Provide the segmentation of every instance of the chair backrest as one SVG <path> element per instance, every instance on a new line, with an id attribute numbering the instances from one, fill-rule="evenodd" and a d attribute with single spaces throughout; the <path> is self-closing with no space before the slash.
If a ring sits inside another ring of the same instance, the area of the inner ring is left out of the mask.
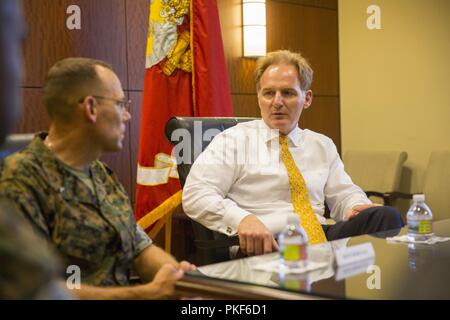
<path id="1" fill-rule="evenodd" d="M 407 158 L 407 153 L 403 151 L 375 151 L 353 150 L 349 150 L 344 155 L 343 161 L 345 166 L 345 170 L 350 176 L 355 184 L 359 186 L 365 191 L 375 191 L 383 193 L 398 191 L 401 175 L 402 167 Z"/>
<path id="2" fill-rule="evenodd" d="M 177 166 L 180 182 L 183 188 L 192 164 L 198 156 L 209 144 L 215 135 L 228 128 L 232 127 L 241 122 L 245 122 L 257 119 L 258 118 L 230 117 L 173 117 L 167 123 L 165 129 L 165 134 L 170 143 L 174 145 L 181 143 L 184 145 L 189 144 L 191 154 L 187 157 L 181 152 L 177 154 Z M 200 264 L 208 264 L 222 261 L 229 260 L 229 246 L 236 243 L 237 237 L 231 238 L 223 234 L 208 229 L 199 223 L 191 220 Z M 187 164 L 182 160 L 188 159 Z M 183 141 L 183 139 L 188 139 L 188 141 Z"/>
<path id="3" fill-rule="evenodd" d="M 450 150 L 445 151 L 436 151 L 431 153 L 425 177 L 423 192 L 425 194 L 426 200 L 433 212 L 434 220 L 440 220 L 450 218 Z"/>
<path id="4" fill-rule="evenodd" d="M 30 143 L 34 136 L 34 134 L 11 134 L 6 137 L 6 138 L 5 142 L 0 146 L 0 159 L 2 159 L 9 155 L 22 149 L 27 145 Z"/>
<path id="5" fill-rule="evenodd" d="M 175 145 L 187 136 L 181 131 L 177 134 L 176 130 L 185 130 L 190 135 L 188 135 L 191 153 L 188 164 L 183 162 L 184 154 L 177 155 L 177 163 L 181 186 L 184 187 L 185 180 L 190 170 L 192 164 L 198 156 L 209 144 L 212 140 L 213 136 L 204 134 L 208 132 L 216 134 L 241 122 L 245 122 L 258 119 L 257 118 L 241 117 L 172 117 L 167 123 L 165 129 L 165 135 L 171 144 Z"/>

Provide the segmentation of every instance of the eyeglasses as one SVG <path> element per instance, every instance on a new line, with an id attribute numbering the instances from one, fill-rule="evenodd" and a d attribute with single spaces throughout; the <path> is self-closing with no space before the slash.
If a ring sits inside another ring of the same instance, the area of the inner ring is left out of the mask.
<path id="1" fill-rule="evenodd" d="M 97 99 L 109 100 L 114 102 L 120 107 L 122 112 L 126 110 L 128 112 L 130 112 L 131 104 L 131 100 L 120 100 L 112 98 L 101 96 L 92 96 Z"/>
<path id="2" fill-rule="evenodd" d="M 132 103 L 131 100 L 120 100 L 108 97 L 93 95 L 92 97 L 96 98 L 97 99 L 109 100 L 114 102 L 120 107 L 121 111 L 122 112 L 126 110 L 129 114 L 130 113 L 131 103 Z M 83 98 L 78 101 L 79 103 L 83 102 L 84 98 Z"/>

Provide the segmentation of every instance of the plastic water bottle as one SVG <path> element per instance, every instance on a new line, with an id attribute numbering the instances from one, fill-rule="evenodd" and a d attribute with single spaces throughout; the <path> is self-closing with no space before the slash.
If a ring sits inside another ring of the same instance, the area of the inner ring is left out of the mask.
<path id="1" fill-rule="evenodd" d="M 409 209 L 407 213 L 408 233 L 408 238 L 412 241 L 422 241 L 430 239 L 434 236 L 433 229 L 433 217 L 432 213 L 430 209 L 425 202 L 425 196 L 422 194 L 417 194 L 413 196 L 413 204 Z"/>
<path id="2" fill-rule="evenodd" d="M 299 219 L 297 215 L 292 214 L 287 217 L 287 225 L 283 231 L 279 236 L 278 241 L 279 239 L 280 259 L 281 269 L 286 268 L 301 268 L 306 266 L 307 256 L 307 249 L 308 239 L 306 234 L 304 230 L 300 227 L 299 223 Z"/>

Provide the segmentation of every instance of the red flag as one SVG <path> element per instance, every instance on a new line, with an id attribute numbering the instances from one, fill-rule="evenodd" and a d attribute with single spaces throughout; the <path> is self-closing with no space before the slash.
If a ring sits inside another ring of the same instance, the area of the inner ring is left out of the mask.
<path id="1" fill-rule="evenodd" d="M 175 1 L 153 0 L 150 7 L 149 30 L 148 36 L 140 137 L 136 197 L 136 219 L 143 228 L 147 229 L 159 221 L 152 231 L 153 236 L 157 233 L 165 220 L 181 202 L 181 194 L 175 159 L 171 154 L 172 147 L 164 136 L 165 123 L 173 116 L 232 116 L 232 106 L 225 62 L 216 0 L 183 0 Z"/>

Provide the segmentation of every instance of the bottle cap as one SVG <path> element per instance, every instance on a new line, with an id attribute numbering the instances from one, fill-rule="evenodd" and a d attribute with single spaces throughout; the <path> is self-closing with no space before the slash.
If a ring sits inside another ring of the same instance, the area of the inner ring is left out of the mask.
<path id="1" fill-rule="evenodd" d="M 413 196 L 413 200 L 416 201 L 425 201 L 425 195 L 423 194 L 414 194 Z"/>

